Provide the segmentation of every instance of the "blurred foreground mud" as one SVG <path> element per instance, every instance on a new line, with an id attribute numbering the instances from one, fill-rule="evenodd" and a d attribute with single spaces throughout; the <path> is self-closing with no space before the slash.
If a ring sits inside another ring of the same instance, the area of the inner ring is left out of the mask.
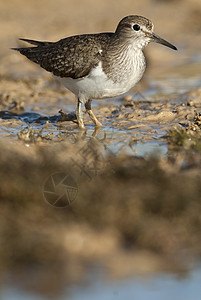
<path id="1" fill-rule="evenodd" d="M 201 160 L 200 153 L 188 151 L 172 156 L 159 158 L 155 157 L 140 158 L 118 153 L 118 156 L 107 153 L 103 157 L 103 146 L 94 137 L 87 141 L 79 140 L 71 144 L 67 142 L 53 143 L 42 142 L 29 145 L 22 142 L 7 144 L 1 142 L 0 153 L 0 217 L 1 271 L 2 277 L 5 270 L 12 270 L 19 273 L 23 277 L 30 267 L 33 273 L 32 283 L 26 283 L 40 288 L 40 283 L 44 275 L 48 283 L 48 290 L 60 288 L 61 278 L 69 283 L 80 280 L 88 268 L 95 263 L 107 268 L 108 275 L 114 277 L 152 273 L 159 271 L 183 272 L 194 265 L 201 255 L 200 231 L 201 227 L 201 190 L 200 186 L 201 176 Z M 51 278 L 50 265 L 59 275 L 55 283 L 55 277 Z M 47 183 L 50 178 L 54 180 L 54 185 L 49 182 L 49 189 Z M 62 181 L 66 177 L 66 182 Z"/>

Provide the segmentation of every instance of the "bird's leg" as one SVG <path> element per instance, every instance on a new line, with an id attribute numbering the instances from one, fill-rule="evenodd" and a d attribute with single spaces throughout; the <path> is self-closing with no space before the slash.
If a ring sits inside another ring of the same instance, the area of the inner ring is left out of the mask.
<path id="1" fill-rule="evenodd" d="M 82 103 L 79 98 L 78 101 L 76 110 L 76 114 L 79 128 L 84 129 L 85 127 L 83 122 L 82 113 L 81 107 Z"/>
<path id="2" fill-rule="evenodd" d="M 95 126 L 100 127 L 103 125 L 98 121 L 91 108 L 91 100 L 89 100 L 85 103 L 85 107 L 88 114 L 92 121 L 94 122 Z"/>

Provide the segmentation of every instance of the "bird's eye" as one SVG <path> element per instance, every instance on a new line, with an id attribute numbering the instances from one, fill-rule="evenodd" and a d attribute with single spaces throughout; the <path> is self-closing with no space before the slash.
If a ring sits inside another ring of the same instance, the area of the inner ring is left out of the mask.
<path id="1" fill-rule="evenodd" d="M 135 25 L 134 23 L 133 28 L 135 31 L 139 31 L 140 29 L 140 25 L 136 24 Z"/>

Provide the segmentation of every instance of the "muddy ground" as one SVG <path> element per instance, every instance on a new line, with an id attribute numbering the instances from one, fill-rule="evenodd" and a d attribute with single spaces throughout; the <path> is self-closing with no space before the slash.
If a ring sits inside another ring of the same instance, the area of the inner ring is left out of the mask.
<path id="1" fill-rule="evenodd" d="M 65 286 L 86 278 L 86 270 L 103 267 L 108 277 L 116 278 L 138 274 L 152 274 L 160 271 L 175 272 L 182 275 L 200 262 L 201 250 L 200 234 L 201 230 L 201 131 L 201 78 L 200 40 L 201 36 L 201 1 L 149 1 L 82 1 L 36 1 L 13 0 L 0 2 L 0 147 L 0 275 L 5 282 L 14 280 L 25 289 L 35 291 L 46 295 L 59 293 Z M 152 19 L 155 25 L 155 32 L 176 45 L 180 51 L 175 52 L 158 45 L 150 45 L 146 50 L 148 68 L 143 80 L 126 95 L 106 101 L 94 101 L 93 111 L 103 124 L 103 130 L 96 131 L 85 113 L 84 118 L 87 132 L 80 132 L 75 121 L 66 121 L 66 113 L 72 120 L 76 99 L 47 73 L 8 48 L 18 46 L 17 37 L 54 41 L 65 36 L 87 32 L 113 31 L 119 19 L 128 14 L 140 14 Z"/>

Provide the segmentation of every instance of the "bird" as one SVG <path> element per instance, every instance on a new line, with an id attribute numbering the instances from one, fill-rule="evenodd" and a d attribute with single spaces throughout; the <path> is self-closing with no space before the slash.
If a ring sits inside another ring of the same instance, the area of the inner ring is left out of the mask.
<path id="1" fill-rule="evenodd" d="M 142 77 L 146 68 L 146 62 L 143 50 L 150 42 L 156 42 L 177 51 L 175 46 L 157 35 L 153 31 L 154 25 L 150 20 L 142 16 L 134 15 L 129 15 L 120 20 L 116 28 L 115 32 L 105 32 L 93 34 L 86 34 L 76 35 L 61 39 L 57 42 L 39 41 L 23 38 L 19 39 L 34 46 L 22 48 L 11 48 L 18 51 L 30 60 L 49 72 L 77 97 L 76 117 L 79 128 L 84 129 L 85 127 L 83 120 L 82 109 L 82 105 L 85 105 L 86 111 L 93 122 L 98 127 L 102 126 L 91 109 L 91 104 L 92 100 L 109 98 L 121 95 L 129 91 Z"/>

